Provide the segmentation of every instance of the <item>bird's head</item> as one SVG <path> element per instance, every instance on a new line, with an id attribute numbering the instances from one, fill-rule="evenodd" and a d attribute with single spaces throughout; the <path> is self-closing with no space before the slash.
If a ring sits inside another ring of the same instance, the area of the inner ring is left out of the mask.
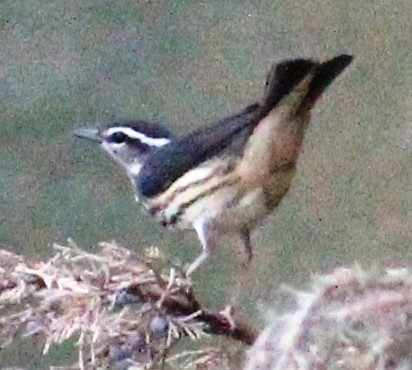
<path id="1" fill-rule="evenodd" d="M 131 123 L 121 124 L 114 124 L 108 127 L 100 129 L 94 128 L 85 128 L 74 131 L 74 135 L 81 138 L 85 138 L 99 143 L 103 149 L 121 165 L 124 167 L 131 176 L 137 176 L 146 158 L 155 150 L 171 142 L 172 136 L 168 130 L 161 126 L 143 121 L 136 121 Z"/>

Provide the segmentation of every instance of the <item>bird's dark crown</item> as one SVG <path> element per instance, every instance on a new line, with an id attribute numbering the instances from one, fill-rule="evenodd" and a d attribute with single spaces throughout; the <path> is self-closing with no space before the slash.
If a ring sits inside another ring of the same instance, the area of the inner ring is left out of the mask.
<path id="1" fill-rule="evenodd" d="M 170 139 L 172 135 L 166 128 L 155 123 L 151 123 L 144 121 L 132 121 L 134 122 L 116 123 L 111 125 L 101 130 L 101 134 L 105 141 L 111 143 L 131 143 L 134 141 L 139 140 L 150 146 L 157 146 L 157 142 L 161 143 L 163 139 Z"/>
<path id="2" fill-rule="evenodd" d="M 110 146 L 114 145 L 115 146 L 124 144 L 129 147 L 133 147 L 142 153 L 146 153 L 152 148 L 160 147 L 170 142 L 171 136 L 170 132 L 165 128 L 157 124 L 144 121 L 135 121 L 130 123 L 120 124 L 114 124 L 100 131 L 100 133 L 104 142 L 105 142 Z"/>

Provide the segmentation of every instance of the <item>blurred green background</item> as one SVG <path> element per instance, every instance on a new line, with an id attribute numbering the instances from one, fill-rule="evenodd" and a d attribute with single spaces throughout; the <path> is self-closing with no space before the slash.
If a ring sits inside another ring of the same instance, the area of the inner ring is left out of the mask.
<path id="1" fill-rule="evenodd" d="M 355 54 L 356 60 L 331 87 L 315 108 L 293 185 L 283 202 L 252 236 L 255 256 L 247 276 L 248 284 L 238 302 L 237 310 L 259 326 L 265 321 L 261 308 L 283 303 L 278 288 L 281 283 L 298 286 L 307 282 L 312 274 L 331 271 L 335 266 L 360 263 L 364 266 L 408 266 L 412 261 L 412 16 L 410 0 L 242 1 L 71 0 L 61 1 L 35 0 L 25 1 L 1 0 L 0 9 L 0 247 L 35 258 L 52 256 L 54 242 L 64 243 L 70 236 L 82 247 L 91 249 L 100 241 L 114 239 L 136 251 L 152 245 L 161 247 L 172 264 L 193 259 L 199 251 L 195 235 L 167 232 L 147 217 L 132 200 L 132 193 L 126 176 L 100 149 L 71 136 L 73 128 L 100 125 L 135 118 L 140 118 L 164 123 L 177 132 L 193 130 L 239 110 L 261 95 L 266 71 L 273 61 L 293 57 L 327 58 L 342 53 Z M 230 261 L 235 258 L 230 241 L 224 241 L 219 251 L 195 276 L 198 295 L 207 307 L 218 310 L 227 303 L 236 273 Z M 62 364 L 71 351 L 69 346 L 62 346 L 45 359 L 41 358 L 39 348 L 24 341 L 26 345 L 0 351 L 0 365 L 12 364 L 34 369 L 47 368 L 45 363 Z"/>

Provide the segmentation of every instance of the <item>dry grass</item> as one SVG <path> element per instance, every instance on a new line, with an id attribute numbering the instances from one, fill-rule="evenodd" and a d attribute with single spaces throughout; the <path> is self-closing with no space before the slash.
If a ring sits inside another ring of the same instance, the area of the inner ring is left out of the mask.
<path id="1" fill-rule="evenodd" d="M 247 342 L 252 342 L 255 337 L 247 339 L 251 332 L 243 329 L 241 324 L 236 324 L 229 312 L 210 313 L 203 309 L 194 297 L 191 280 L 173 267 L 165 274 L 153 267 L 161 260 L 158 249 L 150 249 L 141 259 L 115 243 L 101 243 L 99 251 L 95 254 L 85 252 L 71 242 L 69 247 L 55 245 L 56 255 L 46 262 L 31 262 L 10 252 L 0 251 L 0 335 L 3 347 L 19 336 L 41 336 L 44 341 L 43 354 L 47 353 L 53 344 L 60 343 L 72 337 L 77 338 L 78 362 L 75 368 L 85 369 L 106 368 L 127 369 L 146 369 L 153 368 L 161 363 L 170 364 L 173 369 L 176 362 L 188 367 L 198 363 L 211 364 L 218 358 L 219 364 L 224 357 L 221 350 L 214 348 L 174 355 L 168 350 L 184 336 L 195 340 L 207 334 L 225 335 Z"/>
<path id="2" fill-rule="evenodd" d="M 22 257 L 0 249 L 0 334 L 2 348 L 18 337 L 39 336 L 44 342 L 43 354 L 53 345 L 75 337 L 79 360 L 73 366 L 53 369 L 106 369 L 127 370 L 160 369 L 229 370 L 238 369 L 239 365 L 234 363 L 233 350 L 226 339 L 217 347 L 196 340 L 207 335 L 222 335 L 252 346 L 248 354 L 243 370 L 318 369 L 400 370 L 410 368 L 412 364 L 410 349 L 412 341 L 412 275 L 408 269 L 366 271 L 359 268 L 338 268 L 332 274 L 315 277 L 310 292 L 301 292 L 286 288 L 296 298 L 297 310 L 275 318 L 259 336 L 245 324 L 234 318 L 232 307 L 217 313 L 209 312 L 201 306 L 195 297 L 192 281 L 178 269 L 161 270 L 162 259 L 158 250 L 152 247 L 141 258 L 115 243 L 101 243 L 96 253 L 88 253 L 70 242 L 68 247 L 55 245 L 57 252 L 50 260 L 43 262 L 27 261 Z M 194 341 L 195 348 L 189 350 L 186 343 L 183 351 L 175 345 L 184 338 Z"/>
<path id="3" fill-rule="evenodd" d="M 298 307 L 295 312 L 279 317 L 261 333 L 249 354 L 247 363 L 244 370 L 313 369 L 348 370 L 352 369 L 363 370 L 393 370 L 410 369 L 412 365 L 410 349 L 412 341 L 412 274 L 406 269 L 389 270 L 383 273 L 377 270 L 368 272 L 357 267 L 352 269 L 339 268 L 329 275 L 320 276 L 315 278 L 310 292 L 299 292 L 289 289 L 296 298 Z"/>

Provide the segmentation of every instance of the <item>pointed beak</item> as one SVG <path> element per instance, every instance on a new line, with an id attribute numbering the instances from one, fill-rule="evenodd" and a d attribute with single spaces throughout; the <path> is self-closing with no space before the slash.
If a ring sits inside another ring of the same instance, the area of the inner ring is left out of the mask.
<path id="1" fill-rule="evenodd" d="M 103 140 L 102 136 L 100 134 L 98 129 L 94 128 L 85 128 L 81 129 L 78 129 L 72 132 L 77 137 L 84 138 L 95 141 L 102 142 Z"/>

